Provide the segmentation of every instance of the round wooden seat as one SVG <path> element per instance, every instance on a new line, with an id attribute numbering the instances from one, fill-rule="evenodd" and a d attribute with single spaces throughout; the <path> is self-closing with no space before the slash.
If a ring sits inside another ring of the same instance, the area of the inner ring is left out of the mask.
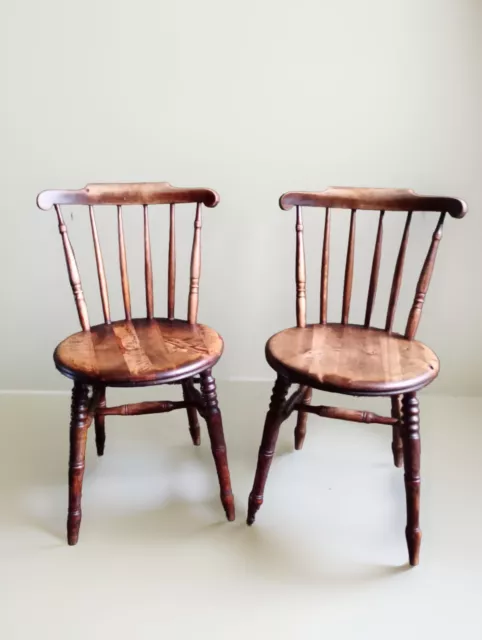
<path id="1" fill-rule="evenodd" d="M 269 364 L 277 371 L 300 383 L 324 390 L 354 395 L 378 395 L 404 393 L 424 387 L 438 375 L 439 361 L 435 353 L 421 342 L 409 340 L 398 334 L 389 334 L 382 330 L 352 325 L 329 324 L 325 325 L 309 325 L 304 328 L 289 328 L 271 337 L 266 344 L 266 356 Z"/>
<path id="2" fill-rule="evenodd" d="M 101 382 L 111 386 L 138 386 L 170 382 L 197 374 L 213 366 L 221 356 L 223 349 L 223 339 L 212 329 L 202 324 L 189 324 L 183 320 L 151 319 L 135 319 L 131 321 L 120 321 L 94 326 L 88 331 L 82 331 L 70 336 L 58 345 L 54 353 L 54 359 L 56 366 L 64 375 L 83 382 L 95 384 Z"/>

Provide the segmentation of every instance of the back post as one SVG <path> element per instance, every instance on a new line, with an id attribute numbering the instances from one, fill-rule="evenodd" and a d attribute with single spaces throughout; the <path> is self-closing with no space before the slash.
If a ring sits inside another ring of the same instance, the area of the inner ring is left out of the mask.
<path id="1" fill-rule="evenodd" d="M 417 285 L 414 300 L 410 312 L 405 332 L 405 337 L 411 340 L 414 338 L 420 321 L 425 297 L 429 287 L 434 267 L 439 244 L 442 237 L 444 220 L 445 220 L 445 212 L 442 212 L 440 216 L 435 230 L 433 234 L 432 239 Z"/>
<path id="2" fill-rule="evenodd" d="M 73 249 L 67 232 L 67 228 L 63 219 L 60 206 L 56 204 L 54 206 L 58 219 L 59 230 L 62 240 L 67 267 L 70 281 L 81 326 L 83 331 L 90 331 L 90 326 L 87 309 L 78 268 Z"/>
<path id="3" fill-rule="evenodd" d="M 202 225 L 201 208 L 201 203 L 197 203 L 196 208 L 196 212 L 194 224 L 194 233 L 192 250 L 191 255 L 190 278 L 190 283 L 188 303 L 188 324 L 197 324 L 197 316 L 199 300 L 199 283 L 201 267 L 201 229 Z"/>
<path id="4" fill-rule="evenodd" d="M 301 206 L 296 206 L 296 270 L 295 274 L 296 284 L 296 308 L 297 326 L 303 329 L 306 325 L 306 269 L 304 248 L 303 225 L 301 210 Z"/>

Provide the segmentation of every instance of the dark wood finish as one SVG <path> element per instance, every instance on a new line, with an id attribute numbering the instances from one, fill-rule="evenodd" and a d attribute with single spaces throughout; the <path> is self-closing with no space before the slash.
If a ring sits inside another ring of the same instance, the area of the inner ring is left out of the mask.
<path id="1" fill-rule="evenodd" d="M 183 396 L 184 400 L 187 405 L 186 407 L 189 425 L 189 429 L 194 446 L 199 446 L 201 443 L 200 427 L 198 419 L 198 412 L 195 405 L 200 403 L 196 401 L 195 389 L 191 379 L 182 382 Z M 195 406 L 188 406 L 190 402 Z"/>
<path id="2" fill-rule="evenodd" d="M 438 248 L 442 235 L 445 213 L 442 213 L 432 238 L 431 244 L 423 266 L 422 271 L 417 286 L 414 300 L 407 323 L 405 334 L 406 338 L 413 339 L 416 333 L 420 320 L 425 297 L 429 286 L 433 271 Z"/>
<path id="3" fill-rule="evenodd" d="M 403 270 L 408 242 L 409 233 L 412 216 L 412 212 L 408 212 L 401 243 L 395 267 L 388 307 L 385 329 L 389 334 L 392 330 L 396 308 L 402 281 Z"/>
<path id="4" fill-rule="evenodd" d="M 306 206 L 336 208 L 343 209 L 401 211 L 444 211 L 456 218 L 461 218 L 467 213 L 467 207 L 464 201 L 458 199 L 443 197 L 422 196 L 411 190 L 402 189 L 331 187 L 322 192 L 287 192 L 280 197 L 280 207 L 284 210 L 288 210 L 295 206 Z"/>
<path id="5" fill-rule="evenodd" d="M 419 403 L 415 392 L 403 395 L 403 443 L 407 513 L 406 537 L 409 553 L 409 561 L 412 566 L 418 565 L 422 533 L 419 524 L 420 500 L 420 432 Z"/>
<path id="6" fill-rule="evenodd" d="M 102 305 L 104 317 L 104 322 L 109 325 L 111 321 L 110 314 L 110 309 L 107 284 L 103 259 L 96 226 L 94 210 L 93 206 L 89 206 L 89 212 L 94 245 L 98 277 Z"/>
<path id="7" fill-rule="evenodd" d="M 369 286 L 364 327 L 369 327 L 371 322 L 371 318 L 375 301 L 377 289 L 381 258 L 383 235 L 383 222 L 385 213 L 382 209 L 380 213 L 376 239 L 373 257 Z"/>
<path id="8" fill-rule="evenodd" d="M 296 283 L 296 307 L 297 327 L 303 327 L 306 325 L 306 270 L 304 250 L 303 231 L 303 226 L 301 208 L 297 206 L 296 211 L 296 271 L 295 275 Z"/>
<path id="9" fill-rule="evenodd" d="M 198 203 L 196 211 L 196 215 L 194 223 L 194 236 L 191 256 L 190 279 L 190 284 L 188 304 L 188 322 L 191 324 L 195 324 L 197 320 L 198 305 L 199 297 L 199 283 L 201 267 L 201 228 L 202 224 L 201 215 L 201 207 Z"/>
<path id="10" fill-rule="evenodd" d="M 353 281 L 354 258 L 355 246 L 356 214 L 356 210 L 351 210 L 349 237 L 345 273 L 342 316 L 342 324 L 348 324 Z"/>
<path id="11" fill-rule="evenodd" d="M 158 183 L 120 183 L 90 184 L 79 190 L 50 190 L 41 192 L 36 200 L 40 209 L 47 210 L 54 205 L 129 205 L 160 204 L 201 203 L 208 207 L 215 207 L 219 201 L 219 196 L 214 190 L 202 188 L 177 188 L 166 182 Z"/>
<path id="12" fill-rule="evenodd" d="M 280 198 L 280 207 L 286 210 L 296 207 L 296 304 L 297 326 L 279 332 L 268 340 L 265 353 L 268 363 L 276 371 L 277 377 L 265 423 L 253 488 L 249 497 L 248 524 L 253 524 L 256 513 L 263 501 L 263 494 L 280 427 L 293 411 L 298 412 L 295 434 L 295 449 L 301 449 L 305 438 L 308 413 L 325 417 L 364 423 L 384 424 L 392 427 L 392 448 L 394 463 L 399 468 L 404 464 L 407 502 L 407 522 L 406 535 L 411 565 L 418 564 L 421 534 L 419 525 L 420 463 L 419 411 L 416 392 L 431 383 L 438 374 L 439 362 L 433 350 L 414 339 L 432 274 L 446 214 L 458 219 L 465 215 L 467 208 L 463 201 L 451 198 L 420 196 L 409 190 L 361 189 L 334 187 L 321 192 L 287 192 Z M 397 303 L 400 291 L 412 217 L 417 211 L 432 211 L 440 214 L 418 282 L 404 335 L 393 332 Z M 305 275 L 301 213 L 301 206 L 324 207 L 326 211 L 321 267 L 320 304 L 320 324 L 310 324 L 306 322 Z M 364 326 L 348 324 L 353 281 L 355 246 L 355 212 L 368 210 L 379 212 L 378 225 L 371 267 Z M 328 277 L 330 242 L 330 208 L 351 210 L 351 214 L 344 282 L 341 323 L 327 323 Z M 390 211 L 405 211 L 407 216 L 394 271 L 384 329 L 371 327 L 381 265 L 384 220 Z M 391 401 L 391 416 L 385 416 L 366 411 L 311 404 L 312 389 L 356 396 L 388 396 Z M 287 393 L 291 384 L 300 385 L 287 400 Z"/>
<path id="13" fill-rule="evenodd" d="M 146 305 L 147 319 L 152 319 L 154 315 L 153 278 L 152 268 L 151 247 L 150 238 L 148 205 L 144 205 L 143 209 L 144 211 L 144 244 L 145 266 Z"/>
<path id="14" fill-rule="evenodd" d="M 279 431 L 283 418 L 283 405 L 290 386 L 289 380 L 278 374 L 272 393 L 269 409 L 266 417 L 261 445 L 259 451 L 257 468 L 253 488 L 249 497 L 247 524 L 251 526 L 254 522 L 256 513 L 259 509 L 263 502 L 265 486 L 274 453 Z"/>
<path id="15" fill-rule="evenodd" d="M 221 500 L 229 520 L 234 520 L 234 500 L 232 495 L 222 421 L 211 371 L 223 352 L 223 339 L 212 329 L 197 322 L 201 260 L 201 206 L 215 207 L 219 199 L 217 193 L 209 189 L 189 189 L 173 187 L 167 183 L 135 183 L 131 184 L 92 184 L 78 191 L 45 191 L 37 197 L 38 206 L 45 210 L 55 207 L 69 277 L 82 330 L 63 340 L 55 350 L 54 360 L 59 371 L 74 381 L 70 437 L 68 544 L 77 543 L 81 517 L 81 497 L 87 430 L 94 419 L 97 454 L 103 456 L 105 444 L 105 415 L 128 416 L 167 412 L 183 408 L 187 411 L 190 433 L 194 444 L 200 445 L 198 414 L 206 420 L 221 488 Z M 91 327 L 78 268 L 60 205 L 84 205 L 88 208 L 93 241 L 104 323 Z M 96 223 L 94 205 L 117 205 L 119 261 L 125 319 L 112 321 L 106 275 Z M 146 318 L 133 318 L 123 222 L 124 205 L 141 205 L 143 209 Z M 149 204 L 169 205 L 168 318 L 154 318 L 154 280 L 149 223 Z M 176 266 L 175 233 L 175 207 L 176 203 L 192 203 L 196 205 L 191 263 L 187 321 L 175 318 L 175 288 Z M 183 395 L 183 401 L 157 401 L 133 403 L 110 407 L 106 406 L 106 386 L 129 387 L 180 383 Z M 196 388 L 195 384 L 202 384 L 203 394 Z"/>
<path id="16" fill-rule="evenodd" d="M 400 469 L 403 465 L 403 447 L 402 432 L 403 428 L 402 419 L 402 395 L 391 396 L 391 412 L 392 418 L 396 419 L 397 422 L 392 426 L 392 452 L 395 466 Z"/>
<path id="17" fill-rule="evenodd" d="M 326 324 L 327 320 L 328 296 L 329 270 L 330 248 L 330 209 L 326 207 L 325 216 L 324 234 L 323 243 L 322 258 L 320 296 L 320 324 Z"/>
<path id="18" fill-rule="evenodd" d="M 298 411 L 305 413 L 312 413 L 323 417 L 369 424 L 373 423 L 389 425 L 394 425 L 396 422 L 396 418 L 383 416 L 377 414 L 369 411 L 362 411 L 351 409 L 327 406 L 311 406 L 301 403 L 296 407 Z"/>
<path id="19" fill-rule="evenodd" d="M 211 370 L 205 370 L 201 375 L 201 390 L 205 407 L 205 418 L 211 443 L 211 447 L 219 480 L 221 501 L 224 507 L 228 521 L 233 521 L 235 518 L 235 511 L 234 500 L 232 492 L 227 457 L 226 445 L 224 435 L 221 415 L 218 404 L 215 381 L 211 374 Z"/>
<path id="20" fill-rule="evenodd" d="M 82 488 L 85 464 L 85 454 L 88 428 L 92 417 L 89 413 L 89 394 L 87 385 L 75 382 L 72 393 L 70 436 L 69 473 L 69 499 L 67 527 L 68 545 L 75 545 L 78 540 L 82 514 L 81 506 Z"/>
<path id="21" fill-rule="evenodd" d="M 223 352 L 223 340 L 213 329 L 201 324 L 190 325 L 183 320 L 151 319 L 135 319 L 131 321 L 116 321 L 108 325 L 93 326 L 89 332 L 80 332 L 72 335 L 58 345 L 54 353 L 54 361 L 58 369 L 66 376 L 94 385 L 102 384 L 110 386 L 142 386 L 148 384 L 161 384 L 191 377 L 212 366 L 217 362 Z"/>
<path id="22" fill-rule="evenodd" d="M 131 311 L 130 289 L 128 276 L 126 251 L 123 227 L 122 206 L 117 206 L 118 216 L 118 229 L 119 251 L 119 259 L 121 274 L 121 279 L 125 316 L 126 320 L 131 320 L 132 316 Z"/>
<path id="23" fill-rule="evenodd" d="M 179 409 L 185 409 L 187 406 L 187 402 L 179 401 L 144 401 L 146 402 L 133 403 L 111 407 L 98 408 L 98 415 L 104 416 L 109 415 L 129 416 L 150 414 L 159 413 L 164 413 Z"/>
<path id="24" fill-rule="evenodd" d="M 81 326 L 84 331 L 88 331 L 90 327 L 86 303 L 84 296 L 78 268 L 74 253 L 62 215 L 60 207 L 55 204 L 55 208 L 58 219 L 58 227 L 62 240 L 69 277 Z"/>
<path id="25" fill-rule="evenodd" d="M 296 426 L 294 431 L 295 445 L 295 450 L 301 450 L 303 446 L 306 435 L 306 428 L 308 413 L 306 410 L 299 409 L 297 419 Z M 312 398 L 312 387 L 303 387 L 303 403 L 305 406 L 310 405 Z"/>
<path id="26" fill-rule="evenodd" d="M 289 378 L 295 383 L 306 385 L 322 390 L 354 395 L 392 395 L 423 387 L 437 376 L 439 369 L 438 357 L 427 346 L 415 340 L 409 340 L 398 334 L 389 335 L 383 330 L 352 325 L 329 324 L 325 325 L 308 325 L 304 328 L 290 328 L 280 332 L 268 340 L 266 347 L 266 358 L 271 367 Z"/>
<path id="27" fill-rule="evenodd" d="M 102 456 L 104 454 L 106 437 L 105 430 L 106 398 L 106 394 L 105 387 L 99 387 L 100 394 L 94 421 L 95 427 L 95 434 L 96 448 L 98 456 Z"/>
<path id="28" fill-rule="evenodd" d="M 171 321 L 175 316 L 175 295 L 176 273 L 176 259 L 175 236 L 175 205 L 171 203 L 170 208 L 169 242 L 168 267 L 168 317 Z"/>

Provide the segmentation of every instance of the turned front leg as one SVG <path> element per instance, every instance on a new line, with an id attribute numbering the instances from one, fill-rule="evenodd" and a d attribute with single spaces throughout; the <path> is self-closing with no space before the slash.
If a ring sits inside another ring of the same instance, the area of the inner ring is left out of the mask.
<path id="1" fill-rule="evenodd" d="M 408 393 L 403 396 L 403 444 L 407 514 L 406 537 L 410 563 L 413 567 L 419 563 L 419 556 L 422 533 L 419 524 L 420 498 L 420 430 L 419 403 L 415 393 Z"/>
<path id="2" fill-rule="evenodd" d="M 73 387 L 71 409 L 69 468 L 69 498 L 67 528 L 68 545 L 75 545 L 78 540 L 82 515 L 81 506 L 82 488 L 85 464 L 85 454 L 88 428 L 89 424 L 89 394 L 87 385 L 76 382 Z"/>
<path id="3" fill-rule="evenodd" d="M 403 467 L 403 459 L 402 422 L 402 398 L 400 395 L 391 397 L 391 416 L 397 419 L 397 423 L 392 426 L 392 451 L 394 463 L 397 468 Z"/>
<path id="4" fill-rule="evenodd" d="M 295 450 L 301 450 L 303 446 L 306 434 L 306 428 L 308 413 L 303 411 L 298 411 L 297 420 L 296 426 L 294 431 L 295 443 Z M 312 395 L 312 387 L 306 387 L 306 390 L 302 400 L 303 403 L 309 405 L 311 403 Z"/>
<path id="5" fill-rule="evenodd" d="M 254 522 L 256 513 L 259 509 L 263 502 L 263 498 L 264 490 L 279 433 L 280 426 L 282 421 L 282 408 L 291 383 L 285 377 L 278 375 L 274 385 L 268 412 L 266 416 L 261 445 L 259 451 L 257 467 L 252 491 L 249 498 L 247 524 L 251 526 Z"/>
<path id="6" fill-rule="evenodd" d="M 223 429 L 222 418 L 218 405 L 215 381 L 209 369 L 201 374 L 200 378 L 201 384 L 201 388 L 204 404 L 204 411 L 214 459 L 220 486 L 220 491 L 221 501 L 225 510 L 227 518 L 230 522 L 235 519 L 235 513 L 234 498 L 232 493 L 226 446 Z"/>

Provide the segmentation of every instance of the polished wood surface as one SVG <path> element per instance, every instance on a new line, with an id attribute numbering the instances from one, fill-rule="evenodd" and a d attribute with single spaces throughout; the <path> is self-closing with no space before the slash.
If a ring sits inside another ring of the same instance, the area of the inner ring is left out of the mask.
<path id="1" fill-rule="evenodd" d="M 418 401 L 416 392 L 432 382 L 438 374 L 439 362 L 434 352 L 415 338 L 441 238 L 444 220 L 447 213 L 455 218 L 462 218 L 468 209 L 462 200 L 443 197 L 421 196 L 409 190 L 376 189 L 333 187 L 321 192 L 287 192 L 280 199 L 280 207 L 285 210 L 296 207 L 296 312 L 297 326 L 281 331 L 268 340 L 265 353 L 268 363 L 278 373 L 265 423 L 254 483 L 249 500 L 247 523 L 253 524 L 256 513 L 263 501 L 264 490 L 280 427 L 294 410 L 298 413 L 295 431 L 295 449 L 301 449 L 305 440 L 308 414 L 340 420 L 387 425 L 392 428 L 392 450 L 395 467 L 405 466 L 405 480 L 407 507 L 406 535 L 410 565 L 418 565 L 421 535 L 419 523 L 420 481 L 420 446 Z M 393 332 L 398 299 L 401 289 L 413 215 L 419 211 L 436 212 L 440 214 L 417 284 L 404 335 Z M 302 206 L 325 208 L 325 225 L 322 249 L 319 324 L 306 324 L 306 276 L 304 264 L 301 210 Z M 378 225 L 371 265 L 364 326 L 349 324 L 350 304 L 354 279 L 356 216 L 361 224 L 368 213 L 358 217 L 358 211 L 378 211 Z M 351 210 L 340 323 L 327 323 L 329 277 L 331 208 Z M 407 215 L 393 275 L 384 329 L 371 326 L 381 267 L 384 225 L 388 212 L 403 212 Z M 321 405 L 312 405 L 312 389 L 356 396 L 389 396 L 391 401 L 391 416 L 384 416 L 368 411 Z M 287 399 L 290 384 L 300 385 Z"/>
<path id="2" fill-rule="evenodd" d="M 359 188 L 345 187 L 331 187 L 321 192 L 308 192 L 294 191 L 283 194 L 280 199 L 280 207 L 285 210 L 289 210 L 294 206 L 308 206 L 378 211 L 382 210 L 391 211 L 444 211 L 456 218 L 461 218 L 467 213 L 467 207 L 465 201 L 453 198 L 433 196 L 422 196 L 411 190 L 400 189 Z"/>
<path id="3" fill-rule="evenodd" d="M 348 324 L 353 282 L 354 259 L 355 247 L 356 213 L 356 210 L 351 210 L 350 223 L 348 246 L 346 262 L 345 273 L 343 297 L 342 316 L 341 322 L 345 325 Z"/>
<path id="4" fill-rule="evenodd" d="M 175 241 L 176 243 L 175 228 L 175 205 L 171 203 L 170 208 L 169 240 L 168 265 L 168 318 L 172 320 L 175 316 L 175 298 L 176 276 L 176 248 Z"/>
<path id="5" fill-rule="evenodd" d="M 145 276 L 146 300 L 146 313 L 148 319 L 152 319 L 154 316 L 153 277 L 152 264 L 150 235 L 148 206 L 145 204 L 143 208 L 144 212 L 144 260 L 145 264 L 144 268 Z"/>
<path id="6" fill-rule="evenodd" d="M 191 325 L 185 321 L 156 319 L 135 319 L 131 321 L 117 321 L 92 327 L 89 332 L 79 332 L 70 336 L 58 345 L 54 354 L 54 360 L 58 369 L 66 376 L 92 384 L 102 383 L 111 386 L 138 386 L 171 382 L 186 377 L 190 377 L 215 364 L 222 354 L 223 344 L 222 338 L 212 329 L 204 325 Z"/>
<path id="7" fill-rule="evenodd" d="M 405 335 L 408 339 L 413 339 L 416 333 L 420 321 L 423 306 L 433 272 L 437 251 L 442 235 L 445 213 L 442 213 L 440 217 L 436 228 L 433 235 L 431 244 L 424 263 L 417 286 L 414 300 L 407 323 Z"/>
<path id="8" fill-rule="evenodd" d="M 188 322 L 192 324 L 196 323 L 197 319 L 198 306 L 199 302 L 199 283 L 201 267 L 201 229 L 202 225 L 201 212 L 201 208 L 198 203 L 194 224 L 194 233 L 192 250 L 191 255 L 190 278 L 190 284 L 188 302 Z"/>
<path id="9" fill-rule="evenodd" d="M 65 258 L 70 282 L 81 326 L 83 330 L 87 331 L 90 327 L 88 313 L 77 264 L 71 243 L 68 234 L 67 229 L 60 208 L 56 204 L 55 208 L 57 215 L 59 232 L 61 236 L 62 240 Z"/>
<path id="10" fill-rule="evenodd" d="M 403 271 L 405 261 L 405 257 L 408 245 L 409 233 L 412 217 L 412 212 L 408 212 L 405 225 L 393 277 L 388 306 L 385 330 L 390 333 L 392 330 L 395 317 L 395 313 L 402 281 Z"/>
<path id="11" fill-rule="evenodd" d="M 68 544 L 73 545 L 77 544 L 82 516 L 81 504 L 83 479 L 85 466 L 85 457 L 88 428 L 93 415 L 89 415 L 89 388 L 85 385 L 76 381 L 73 387 L 71 409 L 69 465 L 69 501 L 67 527 Z"/>
<path id="12" fill-rule="evenodd" d="M 326 208 L 325 215 L 325 219 L 323 243 L 322 258 L 320 289 L 320 324 L 326 324 L 327 320 L 328 298 L 329 258 L 330 260 L 330 212 L 329 208 Z"/>
<path id="13" fill-rule="evenodd" d="M 104 263 L 97 230 L 95 218 L 94 207 L 89 205 L 89 212 L 94 245 L 98 277 L 99 286 L 104 317 L 104 322 L 110 324 L 111 320 L 110 315 L 110 308 L 107 284 Z"/>
<path id="14" fill-rule="evenodd" d="M 381 330 L 352 325 L 327 324 L 323 325 L 309 325 L 304 328 L 289 328 L 271 337 L 266 346 L 266 356 L 269 364 L 278 372 L 288 376 L 294 381 L 324 390 L 355 395 L 382 395 L 393 394 L 423 387 L 437 376 L 439 368 L 438 358 L 430 349 L 421 343 L 395 334 L 389 335 Z"/>
<path id="15" fill-rule="evenodd" d="M 266 416 L 261 445 L 259 451 L 255 478 L 252 490 L 249 497 L 247 523 L 250 525 L 254 523 L 255 516 L 263 502 L 264 496 L 264 490 L 272 460 L 273 458 L 281 424 L 283 420 L 283 407 L 290 385 L 290 381 L 282 375 L 278 375 L 273 390 L 268 412 Z"/>
<path id="16" fill-rule="evenodd" d="M 46 210 L 55 207 L 69 278 L 82 330 L 62 341 L 55 350 L 54 361 L 60 372 L 74 380 L 70 437 L 68 535 L 69 544 L 77 544 L 81 519 L 81 498 L 85 461 L 87 429 L 94 420 L 97 454 L 103 456 L 106 442 L 105 420 L 108 415 L 132 416 L 186 410 L 192 442 L 198 446 L 201 441 L 199 415 L 206 421 L 221 492 L 221 500 L 228 520 L 233 520 L 235 515 L 221 414 L 218 404 L 215 383 L 211 370 L 222 354 L 223 341 L 215 331 L 197 322 L 201 265 L 201 207 L 215 207 L 219 200 L 217 193 L 209 189 L 176 188 L 166 183 L 132 183 L 128 184 L 92 184 L 80 190 L 54 190 L 42 192 L 37 199 L 39 207 Z M 91 327 L 77 263 L 60 205 L 86 205 L 89 213 L 104 323 Z M 116 205 L 117 213 L 119 266 L 125 319 L 112 321 L 105 266 L 96 223 L 94 205 Z M 123 217 L 125 205 L 141 205 L 143 209 L 144 239 L 144 263 L 146 318 L 133 318 Z M 179 203 L 195 203 L 194 237 L 192 246 L 187 321 L 175 318 L 176 267 L 175 205 Z M 155 271 L 153 267 L 149 218 L 151 204 L 169 205 L 169 226 L 167 318 L 154 318 Z M 179 383 L 182 388 L 183 399 L 179 401 L 149 401 L 107 407 L 106 386 L 129 387 Z"/>
<path id="17" fill-rule="evenodd" d="M 294 432 L 295 446 L 295 450 L 301 450 L 303 446 L 306 435 L 306 429 L 308 413 L 306 409 L 311 403 L 312 397 L 312 387 L 302 387 L 303 391 L 303 405 L 305 408 L 305 410 L 298 409 L 297 421 Z"/>
<path id="18" fill-rule="evenodd" d="M 383 224 L 385 212 L 382 210 L 379 215 L 379 220 L 371 270 L 367 302 L 364 326 L 369 327 L 371 322 L 371 318 L 375 301 L 377 289 L 380 268 L 383 234 Z"/>
<path id="19" fill-rule="evenodd" d="M 118 232 L 119 254 L 119 260 L 121 275 L 121 281 L 125 315 L 126 320 L 130 320 L 132 316 L 131 306 L 130 288 L 127 267 L 127 262 L 126 249 L 124 235 L 123 223 L 122 206 L 117 206 L 118 216 Z"/>
<path id="20" fill-rule="evenodd" d="M 306 269 L 304 249 L 303 226 L 301 207 L 296 207 L 296 269 L 295 273 L 296 289 L 296 309 L 297 327 L 303 327 L 306 325 Z"/>
<path id="21" fill-rule="evenodd" d="M 421 483 L 420 472 L 420 429 L 419 402 L 415 392 L 403 396 L 403 414 L 404 418 L 403 439 L 403 446 L 407 513 L 406 537 L 409 553 L 410 564 L 414 566 L 419 564 L 419 558 L 421 539 L 422 534 L 419 523 L 420 503 L 420 487 Z"/>
<path id="22" fill-rule="evenodd" d="M 219 196 L 214 190 L 203 188 L 182 188 L 174 187 L 167 182 L 157 183 L 117 183 L 89 184 L 81 190 L 49 190 L 41 192 L 36 200 L 40 209 L 47 210 L 54 205 L 94 205 L 98 204 L 107 205 L 127 205 L 195 203 L 201 203 L 208 207 L 215 207 L 219 201 Z"/>

